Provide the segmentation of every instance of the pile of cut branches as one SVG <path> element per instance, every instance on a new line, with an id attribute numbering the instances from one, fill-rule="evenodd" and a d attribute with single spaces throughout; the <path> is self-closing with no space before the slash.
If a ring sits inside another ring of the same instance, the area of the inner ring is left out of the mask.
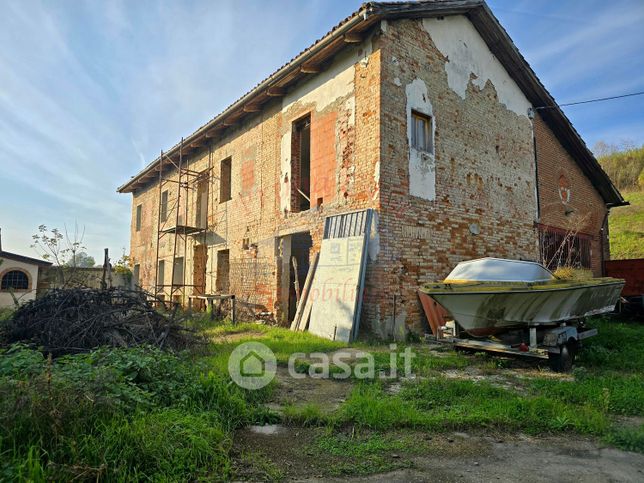
<path id="1" fill-rule="evenodd" d="M 19 307 L 5 326 L 4 340 L 9 343 L 21 342 L 33 344 L 56 356 L 65 354 L 85 352 L 100 346 L 125 347 L 147 345 L 174 350 L 181 350 L 197 344 L 200 340 L 196 332 L 186 327 L 184 318 L 175 311 L 171 313 L 162 313 L 156 309 L 148 294 L 141 292 L 114 288 L 106 290 L 88 288 L 52 289 L 44 295 Z"/>

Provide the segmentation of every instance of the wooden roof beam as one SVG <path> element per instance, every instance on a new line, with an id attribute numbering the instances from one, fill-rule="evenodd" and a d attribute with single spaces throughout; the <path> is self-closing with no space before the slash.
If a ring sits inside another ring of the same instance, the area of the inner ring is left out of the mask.
<path id="1" fill-rule="evenodd" d="M 320 65 L 311 63 L 307 64 L 305 64 L 300 67 L 300 72 L 304 73 L 305 74 L 315 74 L 320 73 L 322 69 Z"/>
<path id="2" fill-rule="evenodd" d="M 253 113 L 261 111 L 261 106 L 257 104 L 248 104 L 243 106 L 243 112 L 249 113 Z"/>
<path id="3" fill-rule="evenodd" d="M 273 86 L 274 87 L 269 87 L 266 92 L 266 95 L 270 97 L 281 97 L 285 95 L 285 90 L 283 87 Z"/>
<path id="4" fill-rule="evenodd" d="M 355 33 L 349 32 L 345 34 L 344 33 L 343 39 L 345 43 L 358 43 L 362 42 L 362 37 L 359 33 Z"/>
<path id="5" fill-rule="evenodd" d="M 216 137 L 220 135 L 220 134 L 224 129 L 224 127 L 220 125 L 215 125 L 215 126 L 208 130 L 205 134 L 205 138 L 207 139 L 211 139 Z"/>

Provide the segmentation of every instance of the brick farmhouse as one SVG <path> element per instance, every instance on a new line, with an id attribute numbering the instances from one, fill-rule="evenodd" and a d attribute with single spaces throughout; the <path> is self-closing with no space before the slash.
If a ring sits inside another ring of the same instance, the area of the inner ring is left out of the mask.
<path id="1" fill-rule="evenodd" d="M 286 323 L 294 314 L 293 281 L 303 283 L 312 254 L 320 248 L 325 216 L 372 208 L 375 212 L 375 223 L 369 248 L 361 326 L 383 337 L 400 336 L 409 330 L 424 331 L 426 322 L 415 292 L 420 284 L 442 278 L 461 260 L 487 256 L 544 261 L 552 265 L 565 263 L 587 267 L 599 276 L 608 254 L 607 216 L 610 208 L 626 203 L 485 3 L 479 0 L 398 3 L 368 3 L 213 119 L 165 153 L 118 189 L 132 195 L 131 255 L 136 282 L 144 288 L 185 304 L 192 294 L 235 293 L 239 306 Z M 291 259 L 297 260 L 297 275 Z"/>

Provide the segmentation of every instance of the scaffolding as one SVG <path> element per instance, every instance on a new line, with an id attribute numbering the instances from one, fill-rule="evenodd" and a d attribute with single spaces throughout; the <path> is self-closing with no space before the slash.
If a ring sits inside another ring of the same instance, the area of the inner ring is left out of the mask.
<path id="1" fill-rule="evenodd" d="M 186 273 L 188 254 L 189 238 L 201 241 L 202 245 L 207 245 L 207 236 L 210 230 L 209 223 L 210 194 L 212 183 L 212 157 L 208 155 L 208 168 L 202 171 L 191 170 L 188 162 L 184 162 L 182 138 L 179 150 L 178 163 L 161 151 L 159 164 L 157 230 L 154 288 L 154 295 L 163 301 L 168 293 L 170 303 L 185 304 L 188 296 L 195 295 L 195 288 L 205 289 L 205 283 L 197 285 L 193 277 L 191 284 L 186 284 Z M 163 239 L 168 239 L 173 247 L 170 254 L 166 249 L 161 255 L 160 247 Z M 165 278 L 166 266 L 165 261 L 169 259 L 171 264 L 170 283 Z M 206 187 L 206 193 L 199 192 L 199 187 L 204 182 Z M 163 274 L 159 273 L 160 261 L 163 261 Z M 192 289 L 192 294 L 186 292 L 187 287 Z M 181 260 L 179 274 L 177 260 Z M 194 214 L 190 210 L 191 205 L 195 207 Z M 171 193 L 175 196 L 170 200 Z"/>

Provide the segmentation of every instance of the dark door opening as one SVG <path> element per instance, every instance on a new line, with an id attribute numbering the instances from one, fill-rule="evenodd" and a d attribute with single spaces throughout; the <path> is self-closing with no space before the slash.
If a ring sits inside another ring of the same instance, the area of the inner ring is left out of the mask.
<path id="1" fill-rule="evenodd" d="M 309 261 L 310 251 L 312 247 L 312 240 L 309 232 L 297 233 L 290 236 L 290 245 L 289 276 L 289 290 L 288 319 L 289 323 L 293 321 L 297 308 L 297 294 L 295 281 L 297 276 L 299 287 L 299 292 L 301 294 L 309 269 Z M 295 273 L 293 259 L 296 259 L 297 269 L 297 273 Z"/>

